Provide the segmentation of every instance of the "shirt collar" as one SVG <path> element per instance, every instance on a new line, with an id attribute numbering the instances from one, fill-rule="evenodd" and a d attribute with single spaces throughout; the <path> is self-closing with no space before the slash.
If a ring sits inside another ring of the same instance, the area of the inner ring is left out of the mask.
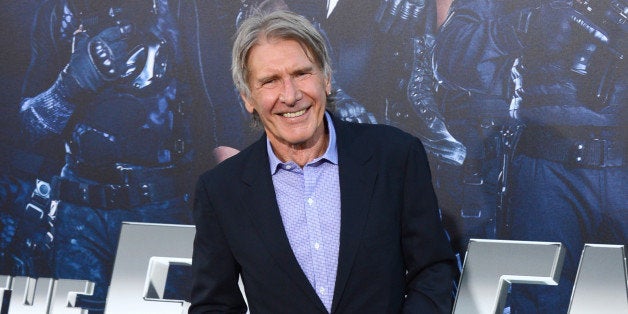
<path id="1" fill-rule="evenodd" d="M 334 126 L 331 117 L 328 112 L 325 112 L 325 117 L 327 124 L 327 128 L 329 136 L 329 141 L 328 146 L 324 154 L 320 157 L 315 159 L 307 164 L 311 164 L 319 161 L 320 160 L 325 160 L 333 164 L 338 165 L 338 156 L 336 142 L 336 134 Z M 285 165 L 291 162 L 281 162 L 272 149 L 269 139 L 267 137 L 267 150 L 269 158 L 271 175 L 277 172 L 279 165 Z"/>

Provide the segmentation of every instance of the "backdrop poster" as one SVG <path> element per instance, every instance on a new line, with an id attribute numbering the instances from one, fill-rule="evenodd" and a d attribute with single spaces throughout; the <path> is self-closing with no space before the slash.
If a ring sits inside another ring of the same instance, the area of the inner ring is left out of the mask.
<path id="1" fill-rule="evenodd" d="M 0 275 L 90 280 L 95 283 L 93 297 L 79 300 L 79 306 L 102 312 L 113 265 L 122 221 L 189 224 L 193 184 L 197 176 L 259 137 L 261 130 L 250 128 L 250 120 L 233 85 L 230 72 L 231 40 L 237 26 L 257 4 L 269 8 L 287 8 L 308 17 L 323 32 L 332 56 L 335 115 L 351 122 L 392 124 L 420 138 L 426 147 L 444 224 L 462 264 L 469 238 L 551 241 L 565 243 L 567 254 L 559 287 L 514 287 L 509 303 L 514 311 L 552 313 L 566 308 L 584 243 L 626 244 L 628 229 L 626 181 L 626 1 L 455 0 L 441 29 L 449 0 L 215 1 L 139 0 L 135 1 L 33 0 L 29 1 L 3 1 L 0 97 L 2 101 L 0 195 Z M 185 300 L 189 279 L 185 266 L 173 273 L 165 294 Z"/>

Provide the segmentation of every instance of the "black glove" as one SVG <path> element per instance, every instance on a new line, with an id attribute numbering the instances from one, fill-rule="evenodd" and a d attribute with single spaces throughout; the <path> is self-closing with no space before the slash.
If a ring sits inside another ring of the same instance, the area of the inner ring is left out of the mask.
<path id="1" fill-rule="evenodd" d="M 373 124 L 377 123 L 376 119 L 372 113 L 367 111 L 363 105 L 353 98 L 347 94 L 341 89 L 336 89 L 331 96 L 334 102 L 335 106 L 335 113 L 340 119 L 344 121 L 362 123 Z"/>
<path id="2" fill-rule="evenodd" d="M 132 25 L 124 25 L 107 28 L 91 39 L 85 32 L 79 31 L 75 34 L 74 38 L 72 55 L 68 64 L 64 70 L 65 78 L 72 78 L 82 92 L 95 92 L 99 90 L 108 82 L 114 81 L 126 73 L 128 67 L 126 63 L 129 57 L 129 45 L 127 40 L 132 30 Z M 74 85 L 70 83 L 66 85 Z"/>

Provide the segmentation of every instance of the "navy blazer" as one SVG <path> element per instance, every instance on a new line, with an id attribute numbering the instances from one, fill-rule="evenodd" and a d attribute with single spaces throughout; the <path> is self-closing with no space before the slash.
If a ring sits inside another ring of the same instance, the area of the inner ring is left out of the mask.
<path id="1" fill-rule="evenodd" d="M 357 124 L 333 119 L 337 137 L 341 199 L 341 221 L 339 259 L 331 313 L 439 313 L 450 313 L 452 304 L 452 290 L 455 273 L 455 260 L 440 220 L 426 155 L 418 139 L 389 126 Z M 284 230 L 272 183 L 265 135 L 251 146 L 202 175 L 197 183 L 194 206 L 196 232 L 192 265 L 194 276 L 189 313 L 243 313 L 247 308 L 238 287 L 238 277 L 241 273 L 251 313 L 323 313 L 327 312 L 299 265 Z"/>

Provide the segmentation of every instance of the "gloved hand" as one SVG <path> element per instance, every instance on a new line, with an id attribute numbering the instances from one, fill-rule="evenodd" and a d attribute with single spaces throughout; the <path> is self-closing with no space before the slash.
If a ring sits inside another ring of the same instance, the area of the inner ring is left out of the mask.
<path id="1" fill-rule="evenodd" d="M 525 46 L 534 49 L 538 49 L 540 52 L 552 54 L 560 54 L 570 44 L 579 37 L 578 33 L 583 34 L 588 34 L 602 43 L 608 43 L 608 38 L 606 32 L 587 17 L 575 9 L 567 2 L 563 0 L 554 0 L 535 8 L 524 14 L 522 20 L 528 20 L 524 28 L 524 33 L 521 37 Z"/>
<path id="2" fill-rule="evenodd" d="M 377 123 L 376 119 L 373 114 L 367 111 L 363 105 L 359 103 L 353 98 L 347 94 L 341 89 L 337 89 L 334 93 L 332 97 L 334 101 L 335 105 L 335 113 L 340 119 L 344 121 L 362 123 L 373 124 Z"/>
<path id="3" fill-rule="evenodd" d="M 129 57 L 129 46 L 128 39 L 133 29 L 131 25 L 123 25 L 121 26 L 116 26 L 105 29 L 97 35 L 91 38 L 85 32 L 79 31 L 75 34 L 74 38 L 72 55 L 68 64 L 64 70 L 65 77 L 73 79 L 76 83 L 81 91 L 86 92 L 95 92 L 99 90 L 108 82 L 114 81 L 126 73 L 127 69 L 127 61 Z"/>

